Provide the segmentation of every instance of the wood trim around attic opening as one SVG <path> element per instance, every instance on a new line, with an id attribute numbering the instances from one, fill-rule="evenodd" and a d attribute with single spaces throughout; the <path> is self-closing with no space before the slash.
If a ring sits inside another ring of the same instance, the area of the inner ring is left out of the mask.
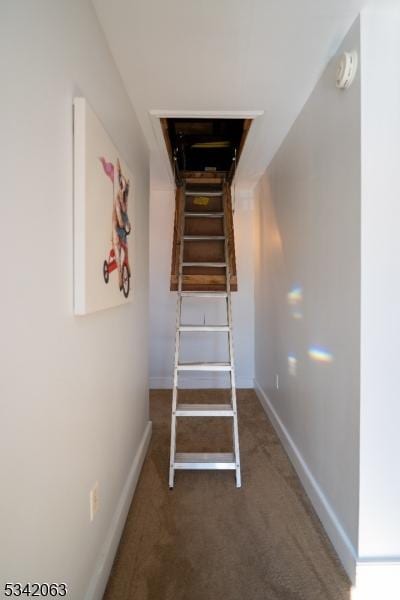
<path id="1" fill-rule="evenodd" d="M 173 156 L 173 152 L 168 132 L 168 119 L 163 117 L 161 119 L 160 117 L 160 122 L 164 140 L 166 145 L 168 155 L 173 175 L 174 176 L 175 176 L 175 172 Z"/>
<path id="2" fill-rule="evenodd" d="M 170 290 L 175 292 L 178 288 L 179 265 L 180 245 L 182 243 L 180 233 L 180 224 L 184 207 L 184 202 L 185 200 L 183 187 L 179 186 L 176 190 L 175 201 L 175 215 L 174 220 L 173 243 L 172 248 L 171 271 Z"/>

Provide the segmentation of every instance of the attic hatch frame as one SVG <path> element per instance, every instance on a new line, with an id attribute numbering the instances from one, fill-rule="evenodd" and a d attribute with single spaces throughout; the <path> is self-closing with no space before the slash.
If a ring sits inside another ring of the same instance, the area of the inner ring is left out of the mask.
<path id="1" fill-rule="evenodd" d="M 219 112 L 203 111 L 199 112 L 181 111 L 150 111 L 154 131 L 164 163 L 175 187 L 175 214 L 171 266 L 170 291 L 178 291 L 180 249 L 183 245 L 181 223 L 186 199 L 185 194 L 186 184 L 193 185 L 192 191 L 216 194 L 209 189 L 220 186 L 223 194 L 220 194 L 227 227 L 226 239 L 223 237 L 222 244 L 227 243 L 229 267 L 229 283 L 230 291 L 237 291 L 237 280 L 233 224 L 232 187 L 234 201 L 235 176 L 251 124 L 255 118 L 262 115 L 264 111 L 229 111 Z M 222 172 L 205 170 L 204 163 L 200 163 L 203 168 L 194 172 L 184 171 L 181 178 L 175 167 L 175 156 L 172 145 L 176 140 L 177 128 L 174 136 L 170 138 L 169 119 L 173 121 L 191 121 L 195 123 L 202 120 L 215 121 L 242 121 L 239 132 L 237 126 L 235 134 L 225 131 L 216 132 L 216 138 L 226 134 L 236 150 L 235 159 L 219 163 L 218 157 L 215 166 L 227 167 Z M 195 266 L 190 266 L 190 272 L 183 273 L 187 279 L 184 283 L 188 290 L 211 291 L 226 290 L 226 274 L 216 273 L 213 265 L 211 272 L 205 264 L 198 266 L 194 273 Z M 217 232 L 211 230 L 211 240 L 204 232 L 197 237 L 194 233 L 190 243 L 193 262 L 210 262 L 210 257 L 199 260 L 194 254 L 199 250 L 198 243 L 202 246 L 201 254 L 205 252 L 203 243 L 207 241 L 207 254 L 219 253 L 223 232 L 213 240 Z M 216 222 L 216 219 L 206 219 L 207 222 Z M 200 229 L 205 224 L 197 222 Z M 217 256 L 216 262 L 220 262 L 220 256 Z"/>
<path id="2" fill-rule="evenodd" d="M 176 184 L 174 157 L 168 130 L 168 119 L 209 120 L 236 120 L 234 119 L 243 120 L 243 131 L 238 150 L 236 155 L 235 168 L 230 170 L 228 174 L 227 181 L 229 185 L 233 184 L 237 169 L 249 131 L 253 121 L 258 117 L 263 115 L 264 111 L 260 110 L 246 111 L 186 111 L 164 110 L 151 110 L 149 114 L 153 119 L 158 121 L 161 132 L 161 136 L 163 149 L 163 156 L 167 155 L 167 161 L 169 165 L 173 182 Z M 205 183 L 208 175 L 210 179 L 216 178 L 213 171 L 199 171 L 205 174 L 201 181 Z"/>

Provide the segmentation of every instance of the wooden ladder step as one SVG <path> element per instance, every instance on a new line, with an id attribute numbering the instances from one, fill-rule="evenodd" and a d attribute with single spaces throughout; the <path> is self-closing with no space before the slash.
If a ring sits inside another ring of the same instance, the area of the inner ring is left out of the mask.
<path id="1" fill-rule="evenodd" d="M 226 262 L 183 262 L 182 265 L 184 267 L 204 267 L 217 268 L 221 268 L 226 267 Z"/>
<path id="2" fill-rule="evenodd" d="M 212 191 L 214 192 L 208 191 L 186 191 L 185 194 L 186 196 L 197 197 L 220 197 L 224 194 L 223 193 L 222 191 Z"/>
<path id="3" fill-rule="evenodd" d="M 220 218 L 224 217 L 224 213 L 222 212 L 193 212 L 187 211 L 184 213 L 185 217 L 194 218 Z"/>
<path id="4" fill-rule="evenodd" d="M 191 291 L 184 291 L 186 292 L 181 292 L 181 297 L 202 298 L 227 298 L 228 296 L 227 292 L 213 292 Z"/>
<path id="5" fill-rule="evenodd" d="M 217 235 L 213 236 L 209 236 L 203 235 L 205 236 L 197 235 L 185 235 L 184 238 L 185 241 L 221 241 L 225 240 L 225 236 L 219 236 Z"/>

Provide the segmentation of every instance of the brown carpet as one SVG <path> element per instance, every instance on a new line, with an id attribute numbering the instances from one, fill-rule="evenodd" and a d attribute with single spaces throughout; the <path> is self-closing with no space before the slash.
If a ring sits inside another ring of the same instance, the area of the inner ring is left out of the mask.
<path id="1" fill-rule="evenodd" d="M 350 600 L 350 584 L 273 429 L 253 391 L 245 390 L 238 393 L 243 488 L 236 489 L 233 471 L 192 472 L 186 471 L 176 473 L 174 491 L 168 490 L 168 476 L 171 392 L 167 391 L 151 391 L 151 418 L 153 422 L 153 435 L 105 595 L 103 600 Z M 230 419 L 193 419 L 182 419 L 178 433 L 177 451 L 230 451 Z M 224 402 L 226 391 L 181 391 L 185 402 Z"/>

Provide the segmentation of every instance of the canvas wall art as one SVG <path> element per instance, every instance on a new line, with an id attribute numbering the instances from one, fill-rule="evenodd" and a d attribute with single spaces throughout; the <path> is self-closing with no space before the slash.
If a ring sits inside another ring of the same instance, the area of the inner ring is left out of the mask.
<path id="1" fill-rule="evenodd" d="M 134 264 L 132 253 L 134 229 L 133 216 L 133 176 L 99 120 L 84 98 L 75 98 L 74 103 L 74 313 L 82 315 L 130 302 L 133 294 Z"/>

